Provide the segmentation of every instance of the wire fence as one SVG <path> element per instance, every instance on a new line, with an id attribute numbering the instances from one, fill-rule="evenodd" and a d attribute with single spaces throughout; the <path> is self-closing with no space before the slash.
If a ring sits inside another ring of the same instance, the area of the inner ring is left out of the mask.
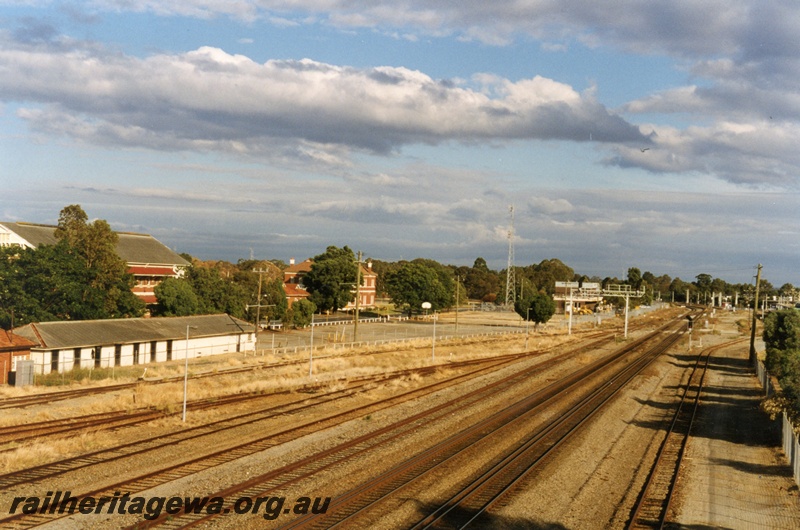
<path id="1" fill-rule="evenodd" d="M 525 329 L 507 329 L 500 331 L 476 333 L 445 334 L 433 336 L 414 335 L 412 336 L 351 342 L 325 342 L 313 345 L 314 352 L 338 351 L 363 348 L 374 348 L 386 345 L 400 345 L 415 342 L 445 342 L 453 340 L 460 340 L 490 337 L 513 334 L 525 334 Z M 255 355 L 264 355 L 268 353 L 272 355 L 281 356 L 302 353 L 309 353 L 313 346 L 309 343 L 300 345 L 279 347 L 259 348 L 255 351 Z"/>
<path id="2" fill-rule="evenodd" d="M 782 413 L 782 448 L 789 462 L 796 484 L 800 485 L 800 441 L 795 431 L 795 427 L 786 412 Z M 775 388 L 771 377 L 763 362 L 759 360 L 756 367 L 756 373 L 767 398 L 775 393 Z"/>

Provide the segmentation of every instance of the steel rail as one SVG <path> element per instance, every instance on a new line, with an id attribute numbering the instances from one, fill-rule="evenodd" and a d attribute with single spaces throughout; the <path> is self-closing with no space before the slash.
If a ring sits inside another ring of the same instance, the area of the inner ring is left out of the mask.
<path id="1" fill-rule="evenodd" d="M 308 434 L 328 425 L 334 425 L 395 404 L 417 398 L 421 395 L 434 392 L 444 387 L 495 369 L 500 365 L 511 364 L 524 357 L 542 355 L 537 353 L 513 354 L 499 359 L 485 359 L 483 363 L 472 361 L 463 361 L 468 365 L 478 365 L 475 370 L 405 392 L 382 401 L 354 408 L 224 449 L 126 480 L 91 491 L 79 493 L 72 492 L 74 496 L 100 496 L 122 490 L 136 492 L 210 468 L 217 466 Z M 142 440 L 61 462 L 55 466 L 46 464 L 31 469 L 0 476 L 0 487 L 16 484 L 28 483 L 82 468 L 148 452 L 166 445 L 173 445 L 230 428 L 240 427 L 243 423 L 215 429 L 210 427 L 256 414 L 262 417 L 245 422 L 252 423 L 279 414 L 286 414 L 315 406 L 320 403 L 311 403 L 298 406 L 290 410 L 271 410 L 237 416 L 164 436 L 151 438 L 152 446 L 142 448 Z M 65 516 L 57 514 L 23 514 L 19 513 L 0 519 L 0 525 L 11 527 L 28 527 L 46 523 Z M 327 402 L 345 397 L 344 390 L 319 397 Z M 133 448 L 132 453 L 116 454 L 121 448 Z M 426 371 L 424 368 L 400 371 L 404 373 Z M 98 460 L 97 456 L 103 454 L 110 455 L 106 459 Z M 381 379 L 388 379 L 385 374 L 381 374 Z M 194 432 L 189 436 L 184 436 L 189 431 Z M 437 367 L 425 367 L 433 371 Z M 39 471 L 37 476 L 30 473 Z M 148 526 L 155 522 L 148 521 Z"/>
<path id="2" fill-rule="evenodd" d="M 539 372 L 551 366 L 556 366 L 564 360 L 614 339 L 607 337 L 574 349 L 567 355 L 547 360 L 453 399 L 350 441 L 345 442 L 325 451 L 310 456 L 300 461 L 252 478 L 246 481 L 209 495 L 209 497 L 229 498 L 235 495 L 239 498 L 248 497 L 254 498 L 263 495 L 265 491 L 273 491 L 320 472 L 336 464 L 346 461 L 395 439 L 412 434 L 422 422 L 428 422 L 439 417 L 447 416 L 471 402 L 477 402 L 497 392 L 504 386 L 511 386 L 523 381 L 533 373 Z M 164 515 L 154 520 L 141 522 L 144 527 L 162 526 L 187 528 L 213 519 L 216 515 L 181 514 L 181 517 Z"/>
<path id="3" fill-rule="evenodd" d="M 412 528 L 439 528 L 443 525 L 464 528 L 475 522 L 528 478 L 529 474 L 562 444 L 567 441 L 637 375 L 677 342 L 679 335 L 674 334 L 659 343 L 584 398 L 566 414 L 550 424 L 541 432 L 532 437 L 435 511 Z M 471 514 L 465 521 L 463 514 Z"/>
<path id="4" fill-rule="evenodd" d="M 591 364 L 568 377 L 550 385 L 539 392 L 497 413 L 428 449 L 381 475 L 334 499 L 328 509 L 326 516 L 308 514 L 287 524 L 281 528 L 301 528 L 330 527 L 340 521 L 345 520 L 361 509 L 371 505 L 418 477 L 454 454 L 468 447 L 515 418 L 525 413 L 525 409 L 533 409 L 562 392 L 579 384 L 588 373 L 593 372 L 603 365 L 608 364 L 634 350 L 649 340 L 661 333 L 665 326 L 646 336 L 630 343 L 619 353 Z"/>
<path id="5" fill-rule="evenodd" d="M 711 347 L 698 355 L 666 434 L 661 444 L 652 468 L 635 504 L 626 528 L 630 529 L 651 528 L 663 528 L 670 508 L 684 454 L 698 409 L 709 362 L 712 355 L 721 349 L 747 339 L 741 339 Z"/>

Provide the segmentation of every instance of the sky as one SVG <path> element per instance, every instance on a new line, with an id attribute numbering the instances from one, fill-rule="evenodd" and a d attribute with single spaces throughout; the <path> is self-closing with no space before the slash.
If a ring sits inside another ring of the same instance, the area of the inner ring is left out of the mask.
<path id="1" fill-rule="evenodd" d="M 0 220 L 56 224 L 62 207 L 79 203 L 91 219 L 105 219 L 115 230 L 150 233 L 172 249 L 206 260 L 302 259 L 345 245 L 369 258 L 392 261 L 428 258 L 447 264 L 470 266 L 480 256 L 495 270 L 506 269 L 512 245 L 514 266 L 525 266 L 555 257 L 587 276 L 625 278 L 629 267 L 690 281 L 702 273 L 734 283 L 752 283 L 759 263 L 773 286 L 800 283 L 800 3 L 769 0 L 619 0 L 599 3 L 593 0 L 392 0 L 91 0 L 80 2 L 0 0 Z"/>

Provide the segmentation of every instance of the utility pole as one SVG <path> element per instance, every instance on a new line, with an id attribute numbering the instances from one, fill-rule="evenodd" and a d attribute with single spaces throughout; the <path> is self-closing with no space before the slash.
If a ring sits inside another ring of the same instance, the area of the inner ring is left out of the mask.
<path id="1" fill-rule="evenodd" d="M 354 319 L 353 342 L 358 342 L 357 334 L 359 315 L 360 290 L 361 276 L 361 272 L 362 252 L 359 250 L 356 265 L 356 294 L 354 314 Z"/>
<path id="2" fill-rule="evenodd" d="M 256 322 L 256 335 L 258 332 L 258 328 L 260 324 L 260 310 L 261 306 L 262 286 L 262 276 L 264 271 L 263 269 L 259 269 L 254 272 L 258 272 L 259 276 L 257 302 L 256 309 L 257 307 Z"/>
<path id="3" fill-rule="evenodd" d="M 261 301 L 262 293 L 262 277 L 264 273 L 268 272 L 267 270 L 261 268 L 255 269 L 252 272 L 260 274 L 259 275 L 257 300 L 257 304 L 249 304 L 244 307 L 248 310 L 252 307 L 256 307 L 257 311 L 256 314 L 255 325 L 256 351 L 258 347 L 258 333 L 260 325 L 260 309 L 263 307 L 273 307 L 275 304 L 262 305 Z"/>
<path id="4" fill-rule="evenodd" d="M 757 355 L 755 347 L 755 342 L 757 322 L 757 315 L 759 296 L 760 280 L 762 265 L 758 263 L 757 270 L 755 290 L 755 295 L 752 318 L 750 345 L 750 361 L 753 368 L 757 368 Z"/>
<path id="5" fill-rule="evenodd" d="M 456 277 L 457 280 L 456 285 L 456 295 L 455 328 L 455 333 L 458 334 L 458 317 L 459 309 L 460 281 L 460 277 L 458 274 Z"/>

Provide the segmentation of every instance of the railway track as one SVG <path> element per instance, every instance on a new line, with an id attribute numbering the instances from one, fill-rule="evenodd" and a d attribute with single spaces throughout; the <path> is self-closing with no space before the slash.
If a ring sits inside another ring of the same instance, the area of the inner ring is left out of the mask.
<path id="1" fill-rule="evenodd" d="M 720 349 L 730 346 L 731 342 L 709 348 L 698 355 L 680 399 L 665 437 L 659 449 L 657 456 L 647 480 L 632 511 L 627 527 L 632 530 L 641 529 L 664 528 L 677 482 L 680 468 L 703 390 L 703 384 L 711 356 Z"/>
<path id="2" fill-rule="evenodd" d="M 169 407 L 163 407 L 161 411 L 149 406 L 121 411 L 111 411 L 36 422 L 22 423 L 0 427 L 0 454 L 15 450 L 20 443 L 32 441 L 44 437 L 61 435 L 65 437 L 76 436 L 88 430 L 95 431 L 130 426 L 178 414 L 169 412 Z M 143 381 L 90 388 L 76 389 L 10 398 L 0 401 L 0 408 L 19 408 L 107 393 L 135 389 L 139 386 L 178 382 L 183 381 L 183 376 L 176 376 L 156 381 Z M 261 391 L 251 395 L 241 394 L 214 397 L 190 401 L 187 405 L 188 409 L 201 410 L 236 403 L 266 396 Z M 189 375 L 192 379 L 304 364 L 306 360 L 298 360 L 239 368 L 205 374 L 197 374 Z M 450 362 L 445 366 L 454 367 L 483 363 L 491 360 L 475 360 Z M 608 336 L 608 332 L 586 332 L 585 339 L 592 340 Z M 324 384 L 311 384 L 295 389 L 295 391 L 318 391 Z M 285 394 L 292 391 L 275 391 L 268 395 Z M 352 354 L 344 354 L 337 357 L 345 357 Z M 415 369 L 424 373 L 425 369 Z M 494 357 L 497 361 L 503 357 Z M 322 359 L 327 356 L 321 356 L 317 359 Z M 380 352 L 387 353 L 387 349 Z"/>
<path id="3" fill-rule="evenodd" d="M 499 392 L 499 388 L 491 385 L 461 396 L 439 407 L 424 411 L 377 431 L 343 444 L 324 453 L 317 454 L 307 459 L 250 479 L 207 496 L 220 498 L 245 497 L 255 499 L 297 483 L 335 465 L 370 451 L 382 449 L 385 445 L 414 431 L 421 425 L 462 410 L 471 403 L 480 401 Z M 586 375 L 613 361 L 604 359 L 587 367 L 578 373 L 551 385 L 546 389 L 507 408 L 503 414 L 493 416 L 470 427 L 457 439 L 450 439 L 416 456 L 403 466 L 393 471 L 391 478 L 379 478 L 377 484 L 372 482 L 355 492 L 351 492 L 334 500 L 327 514 L 349 512 L 352 506 L 361 504 L 376 491 L 385 488 L 387 484 L 405 484 L 427 466 L 446 459 L 445 452 L 455 447 L 457 451 L 469 446 L 477 435 L 479 440 L 487 431 L 494 432 L 512 416 L 518 416 L 578 385 Z M 216 515 L 210 514 L 182 514 L 178 516 L 163 516 L 153 521 L 142 522 L 143 527 L 161 526 L 171 528 L 184 528 L 210 522 Z M 515 374 L 497 383 L 512 385 L 524 380 L 533 372 L 542 370 L 537 366 L 531 370 Z M 306 524 L 316 527 L 327 527 L 338 519 L 337 515 L 333 520 L 327 517 L 322 521 L 313 518 L 309 524 L 302 518 L 292 523 L 301 527 Z M 624 349 L 628 352 L 642 346 L 645 341 L 661 335 L 664 329 L 659 329 L 646 337 L 628 344 Z"/>
<path id="4" fill-rule="evenodd" d="M 150 386 L 180 382 L 183 382 L 184 375 L 177 375 L 164 377 L 156 380 L 148 379 L 122 383 L 116 383 L 86 388 L 72 389 L 38 393 L 34 395 L 7 397 L 0 400 L 0 409 L 23 408 L 36 405 L 44 405 L 59 401 L 95 396 L 101 394 L 131 390 L 141 386 Z M 287 367 L 305 364 L 308 362 L 304 360 L 290 360 L 272 363 L 259 363 L 251 365 L 220 370 L 210 370 L 206 372 L 193 373 L 189 376 L 192 380 L 225 376 L 256 371 Z M 330 357 L 348 357 L 354 355 L 368 355 L 380 353 L 390 353 L 401 349 L 397 348 L 372 352 L 351 352 L 337 353 L 333 355 L 314 355 L 318 360 Z M 473 339 L 466 342 L 480 342 L 482 339 Z M 197 363 L 192 363 L 193 370 L 198 367 Z"/>
<path id="5" fill-rule="evenodd" d="M 268 407 L 259 411 L 230 416 L 223 419 L 184 429 L 170 434 L 143 439 L 60 461 L 49 463 L 0 476 L 0 488 L 6 488 L 15 484 L 28 483 L 52 478 L 58 475 L 90 465 L 108 463 L 156 448 L 196 439 L 199 437 L 280 415 L 286 415 L 306 410 L 318 405 L 349 397 L 370 387 L 376 383 L 389 381 L 414 373 L 427 373 L 434 368 L 422 368 L 405 370 L 377 376 L 366 376 L 350 379 L 347 388 L 318 395 L 314 394 L 329 383 L 305 386 L 302 391 L 304 395 L 288 403 Z M 517 360 L 517 355 L 499 357 L 490 361 L 464 361 L 458 366 L 476 366 L 475 371 L 449 378 L 444 382 L 459 379 L 493 369 L 496 365 Z M 233 396 L 223 401 L 223 405 L 254 399 L 268 399 L 276 397 L 274 393 L 257 395 Z M 294 394 L 290 390 L 279 394 Z"/>
<path id="6" fill-rule="evenodd" d="M 459 457 L 459 453 L 489 436 L 502 438 L 503 431 L 539 414 L 543 406 L 558 402 L 563 394 L 579 390 L 586 382 L 588 376 L 606 368 L 621 365 L 621 369 L 609 376 L 604 372 L 605 381 L 552 420 L 534 431 L 524 442 L 454 494 L 437 509 L 413 526 L 413 528 L 462 528 L 473 523 L 480 529 L 480 517 L 519 485 L 543 459 L 572 435 L 631 379 L 677 341 L 680 334 L 670 333 L 640 356 L 631 360 L 630 355 L 647 341 L 642 340 L 625 348 L 615 358 L 593 364 L 543 390 L 543 396 L 532 396 L 533 402 L 520 402 L 522 409 L 504 411 L 498 428 L 487 429 L 479 437 L 462 438 L 467 432 L 460 433 L 449 442 L 464 447 L 454 451 L 444 446 L 427 455 L 420 455 L 396 468 L 377 477 L 359 488 L 332 500 L 326 515 L 314 514 L 301 517 L 282 527 L 286 529 L 329 528 L 346 528 L 356 526 L 370 518 L 369 514 L 380 509 L 380 503 L 401 491 L 424 474 L 433 472 L 451 459 Z M 418 474 L 401 478 L 413 461 L 421 458 L 428 460 L 430 467 Z M 658 332 L 647 337 L 648 341 L 652 341 Z M 405 491 L 403 497 L 410 496 Z"/>
<path id="7" fill-rule="evenodd" d="M 115 490 L 138 491 L 198 472 L 297 438 L 305 434 L 330 427 L 342 422 L 431 393 L 471 377 L 476 377 L 535 354 L 528 353 L 448 364 L 475 365 L 476 370 L 407 393 L 394 399 L 338 414 L 294 428 L 220 452 L 229 452 L 227 456 L 207 455 L 183 462 L 175 466 L 99 488 L 93 491 L 72 491 L 72 495 L 89 496 L 113 495 Z M 100 466 L 116 460 L 144 453 L 169 445 L 176 445 L 196 438 L 265 419 L 276 414 L 290 414 L 351 395 L 359 391 L 351 387 L 345 390 L 316 397 L 310 403 L 298 404 L 292 409 L 276 407 L 259 412 L 260 419 L 247 414 L 188 429 L 162 437 L 140 441 L 21 471 L 0 476 L 0 487 L 7 488 L 23 484 L 30 486 L 50 478 L 93 466 Z M 58 518 L 48 514 L 15 514 L 0 520 L 2 527 L 27 527 L 45 523 Z M 107 387 L 50 393 L 37 397 L 50 401 L 56 394 L 58 400 L 129 388 L 142 383 L 138 382 Z M 88 430 L 104 425 L 111 429 L 115 420 L 112 415 L 100 416 L 79 418 Z M 69 419 L 58 425 L 31 425 L 26 435 L 32 439 L 37 428 L 52 429 L 51 434 L 70 429 Z M 572 356 L 613 339 L 602 337 L 583 348 L 574 349 Z M 434 366 L 411 371 L 416 372 L 434 371 L 442 367 Z M 230 397 L 232 404 L 237 399 L 249 399 L 240 397 Z M 586 336 L 601 337 L 600 333 L 591 333 Z M 538 364 L 538 370 L 547 369 L 543 364 Z M 254 400 L 266 396 L 250 396 Z M 150 421 L 143 416 L 140 421 Z M 399 376 L 395 374 L 384 379 Z M 29 404 L 35 401 L 21 401 Z"/>
<path id="8" fill-rule="evenodd" d="M 74 496 L 113 496 L 114 492 L 121 490 L 135 492 L 202 471 L 301 437 L 307 434 L 429 394 L 451 385 L 485 374 L 523 359 L 543 355 L 543 352 L 506 355 L 491 359 L 464 361 L 458 364 L 465 366 L 475 366 L 473 370 L 412 390 L 382 401 L 351 409 L 319 419 L 213 453 L 204 455 L 164 468 L 94 490 L 81 492 L 71 491 Z M 284 405 L 253 414 L 247 414 L 188 429 L 165 436 L 156 437 L 93 453 L 0 476 L 0 488 L 6 489 L 15 485 L 28 485 L 84 468 L 108 463 L 161 448 L 167 445 L 174 445 L 214 433 L 282 414 L 296 413 L 324 402 L 329 402 L 352 394 L 353 388 L 323 395 L 309 403 L 296 404 L 290 411 Z M 64 516 L 57 514 L 26 514 L 18 513 L 0 519 L 0 525 L 4 528 L 25 528 L 46 523 Z M 433 371 L 438 367 L 428 367 L 423 369 L 405 370 L 401 373 Z M 374 382 L 363 382 L 360 386 L 370 385 Z M 556 358 L 546 363 L 557 363 Z"/>

